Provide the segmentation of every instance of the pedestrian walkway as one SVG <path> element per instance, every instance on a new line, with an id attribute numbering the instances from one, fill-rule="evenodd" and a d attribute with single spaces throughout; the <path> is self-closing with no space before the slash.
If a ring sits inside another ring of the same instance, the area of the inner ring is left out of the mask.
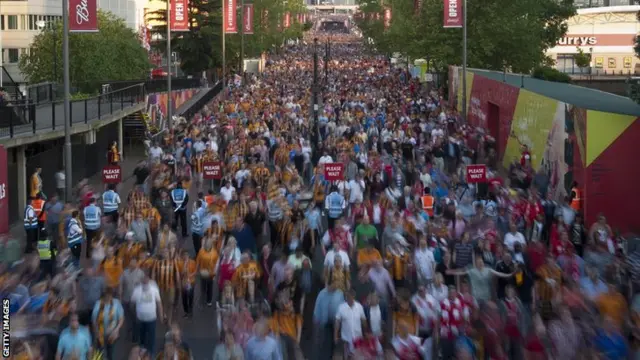
<path id="1" fill-rule="evenodd" d="M 118 185 L 118 192 L 125 199 L 127 195 L 133 187 L 135 183 L 133 172 L 136 166 L 140 161 L 145 159 L 144 149 L 141 147 L 127 147 L 128 152 L 124 153 L 124 159 L 120 164 L 123 176 L 123 182 Z M 100 171 L 92 177 L 88 179 L 90 185 L 96 193 L 101 193 L 104 188 L 104 184 L 102 182 L 102 175 Z M 10 233 L 13 238 L 20 239 L 25 239 L 25 233 L 22 222 L 17 222 L 11 226 Z M 74 187 L 76 184 L 80 181 L 74 181 Z"/>

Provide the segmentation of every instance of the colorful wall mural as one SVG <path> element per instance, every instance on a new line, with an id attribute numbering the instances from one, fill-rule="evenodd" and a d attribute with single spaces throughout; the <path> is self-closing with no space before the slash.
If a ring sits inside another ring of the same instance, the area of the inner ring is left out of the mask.
<path id="1" fill-rule="evenodd" d="M 168 97 L 166 92 L 164 93 L 147 94 L 146 105 L 146 111 L 149 118 L 149 122 L 158 129 L 164 129 L 166 125 L 167 103 Z M 172 91 L 172 113 L 175 113 L 176 109 L 178 109 L 186 102 L 194 96 L 199 90 L 197 89 L 188 89 L 186 90 L 180 90 Z"/>
<path id="2" fill-rule="evenodd" d="M 588 223 L 594 222 L 600 212 L 605 215 L 610 225 L 623 231 L 640 231 L 640 224 L 636 221 L 633 209 L 640 203 L 640 196 L 633 182 L 640 177 L 640 167 L 634 165 L 640 137 L 640 119 L 634 116 L 601 112 L 577 107 L 509 84 L 484 77 L 479 73 L 467 72 L 468 123 L 483 128 L 496 139 L 503 166 L 507 168 L 513 161 L 520 158 L 522 145 L 527 145 L 532 156 L 532 164 L 536 170 L 542 169 L 550 178 L 550 190 L 556 199 L 566 196 L 573 181 L 577 181 L 584 195 L 583 209 Z M 450 67 L 450 99 L 461 111 L 462 83 L 462 70 L 457 67 Z"/>

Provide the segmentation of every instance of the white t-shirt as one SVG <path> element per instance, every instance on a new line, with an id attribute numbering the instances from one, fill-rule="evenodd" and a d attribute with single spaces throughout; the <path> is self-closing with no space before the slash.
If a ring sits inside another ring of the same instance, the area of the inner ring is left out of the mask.
<path id="1" fill-rule="evenodd" d="M 515 244 L 518 243 L 522 244 L 523 246 L 526 245 L 526 241 L 523 234 L 519 232 L 514 233 L 508 232 L 510 233 L 505 234 L 504 240 L 504 244 L 508 249 L 509 251 L 513 252 Z"/>
<path id="2" fill-rule="evenodd" d="M 343 266 L 348 269 L 350 265 L 350 261 L 349 256 L 344 250 L 337 250 L 331 249 L 333 250 L 328 251 L 325 256 L 324 266 L 329 268 L 333 268 L 336 255 L 337 256 L 339 256 L 342 260 Z"/>
<path id="3" fill-rule="evenodd" d="M 153 159 L 159 159 L 162 157 L 163 153 L 163 152 L 162 148 L 158 146 L 155 146 L 151 148 L 149 152 L 150 154 L 150 158 Z"/>
<path id="4" fill-rule="evenodd" d="M 435 258 L 432 251 L 428 248 L 420 249 L 416 250 L 415 255 L 415 263 L 421 276 L 425 279 L 433 279 L 434 273 L 433 275 L 433 270 L 435 266 Z"/>
<path id="5" fill-rule="evenodd" d="M 225 201 L 227 203 L 232 199 L 232 195 L 236 190 L 233 186 L 229 187 L 225 186 L 221 188 L 220 193 L 222 197 Z"/>
<path id="6" fill-rule="evenodd" d="M 131 298 L 131 302 L 135 303 L 136 316 L 139 321 L 149 322 L 157 320 L 157 304 L 161 299 L 158 287 L 154 282 L 149 282 L 148 286 L 143 284 L 137 285 L 133 291 Z"/>
<path id="7" fill-rule="evenodd" d="M 363 180 L 357 180 L 353 179 L 348 182 L 348 189 L 350 190 L 349 197 L 349 203 L 363 202 L 363 193 L 365 189 L 365 184 Z"/>
<path id="8" fill-rule="evenodd" d="M 341 335 L 342 340 L 348 343 L 352 343 L 352 341 L 363 336 L 362 329 L 362 320 L 366 318 L 362 305 L 355 300 L 352 307 L 346 301 L 339 306 L 335 319 L 340 321 Z"/>

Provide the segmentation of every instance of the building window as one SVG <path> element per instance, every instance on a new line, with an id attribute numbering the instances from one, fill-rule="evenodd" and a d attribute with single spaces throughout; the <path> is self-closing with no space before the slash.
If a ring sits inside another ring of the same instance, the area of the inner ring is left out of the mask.
<path id="1" fill-rule="evenodd" d="M 36 25 L 35 15 L 28 15 L 28 22 L 29 24 L 28 29 L 33 31 L 34 30 L 38 30 L 37 26 Z"/>
<path id="2" fill-rule="evenodd" d="M 27 28 L 27 15 L 20 15 L 20 30 L 26 30 Z"/>
<path id="3" fill-rule="evenodd" d="M 7 29 L 10 30 L 18 30 L 18 16 L 16 15 L 7 15 Z"/>
<path id="4" fill-rule="evenodd" d="M 11 63 L 18 63 L 19 61 L 19 49 L 9 48 L 8 50 L 7 48 L 8 54 L 8 62 Z"/>
<path id="5" fill-rule="evenodd" d="M 6 30 L 5 29 L 5 19 L 4 15 L 0 15 L 0 31 Z"/>

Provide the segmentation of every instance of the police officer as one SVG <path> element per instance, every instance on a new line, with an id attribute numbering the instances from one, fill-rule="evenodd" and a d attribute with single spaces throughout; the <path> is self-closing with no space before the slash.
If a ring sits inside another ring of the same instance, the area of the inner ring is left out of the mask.
<path id="1" fill-rule="evenodd" d="M 67 225 L 66 231 L 65 231 L 67 239 L 67 244 L 71 252 L 74 257 L 76 262 L 79 262 L 81 255 L 81 250 L 83 239 L 84 241 L 82 227 L 79 219 L 79 211 L 75 209 L 72 213 L 72 216 Z"/>
<path id="2" fill-rule="evenodd" d="M 31 203 L 26 206 L 24 214 L 24 228 L 26 232 L 27 243 L 26 246 L 26 252 L 29 253 L 33 251 L 38 239 L 38 220 L 37 215 Z"/>
<path id="3" fill-rule="evenodd" d="M 336 220 L 342 216 L 343 212 L 346 207 L 346 201 L 343 195 L 340 194 L 336 186 L 332 186 L 332 191 L 325 199 L 325 208 L 328 213 L 328 223 L 329 229 L 333 229 Z"/>
<path id="4" fill-rule="evenodd" d="M 115 184 L 109 184 L 106 191 L 102 194 L 103 215 L 111 217 L 113 223 L 117 224 L 119 217 L 118 209 L 121 202 L 119 195 L 115 190 Z"/>
<path id="5" fill-rule="evenodd" d="M 186 211 L 189 198 L 188 197 L 188 192 L 182 187 L 182 183 L 178 181 L 176 188 L 171 191 L 171 199 L 173 204 L 174 216 L 173 230 L 177 231 L 178 226 L 178 222 L 180 222 L 181 229 L 183 238 L 188 236 L 187 235 Z"/>
<path id="6" fill-rule="evenodd" d="M 52 277 L 55 275 L 56 253 L 56 246 L 54 242 L 49 239 L 48 234 L 45 228 L 40 229 L 40 237 L 37 243 L 37 247 L 38 253 L 40 260 L 40 268 L 43 273 Z"/>
<path id="7" fill-rule="evenodd" d="M 88 259 L 91 256 L 92 240 L 97 237 L 100 230 L 102 213 L 101 209 L 97 206 L 94 198 L 89 199 L 89 205 L 85 207 L 83 211 L 84 221 L 85 234 L 87 243 L 87 247 L 86 256 Z"/>
<path id="8" fill-rule="evenodd" d="M 203 235 L 204 235 L 204 217 L 206 213 L 206 208 L 203 207 L 204 200 L 196 200 L 196 208 L 191 216 L 191 225 L 192 239 L 195 252 L 197 256 L 201 247 Z"/>

